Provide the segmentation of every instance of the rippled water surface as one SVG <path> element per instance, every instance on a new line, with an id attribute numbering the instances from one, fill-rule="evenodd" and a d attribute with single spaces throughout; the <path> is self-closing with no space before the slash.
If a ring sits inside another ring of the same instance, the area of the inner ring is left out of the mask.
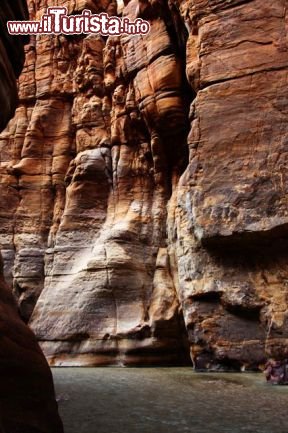
<path id="1" fill-rule="evenodd" d="M 267 385 L 262 374 L 223 374 L 194 373 L 190 368 L 73 368 L 52 369 L 60 411 L 65 427 L 65 433 L 218 433 L 288 433 L 288 387 Z"/>

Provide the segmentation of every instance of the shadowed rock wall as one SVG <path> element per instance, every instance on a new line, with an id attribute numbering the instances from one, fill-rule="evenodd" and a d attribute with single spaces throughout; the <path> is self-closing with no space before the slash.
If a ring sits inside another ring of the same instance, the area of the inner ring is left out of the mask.
<path id="1" fill-rule="evenodd" d="M 16 302 L 13 298 L 11 291 L 3 280 L 3 273 L 2 258 L 0 257 L 0 387 L 0 430 L 4 433 L 63 433 L 62 425 L 58 415 L 53 386 L 52 376 L 46 360 L 39 347 L 36 339 L 32 332 L 23 322 L 18 314 Z M 12 5 L 6 1 L 2 1 L 0 7 L 0 104 L 1 108 L 0 119 L 0 130 L 4 127 L 14 112 L 17 101 L 16 77 L 20 74 L 24 61 L 23 39 L 19 38 L 9 38 L 5 28 L 7 19 L 24 19 L 28 17 L 25 1 L 14 1 Z M 5 197 L 1 195 L 1 210 L 9 208 L 10 203 Z"/>
<path id="2" fill-rule="evenodd" d="M 1 196 L 11 204 L 0 211 L 2 250 L 6 280 L 11 283 L 23 318 L 31 324 L 50 363 L 60 365 L 187 363 L 189 348 L 193 363 L 197 368 L 250 368 L 260 366 L 268 356 L 280 357 L 286 354 L 287 330 L 286 211 L 287 71 L 286 9 L 284 0 L 258 1 L 146 1 L 130 0 L 122 13 L 131 18 L 141 17 L 150 20 L 151 32 L 147 35 L 103 38 L 97 35 L 66 37 L 43 36 L 31 40 L 26 49 L 26 65 L 19 82 L 20 102 L 15 117 L 1 136 Z M 65 2 L 72 14 L 87 7 L 96 12 L 116 13 L 116 3 Z M 46 2 L 29 2 L 31 18 L 45 12 Z"/>
<path id="3" fill-rule="evenodd" d="M 17 102 L 17 92 L 16 79 L 19 76 L 23 66 L 24 58 L 23 44 L 27 38 L 23 37 L 14 38 L 8 34 L 6 26 L 6 20 L 20 20 L 27 16 L 27 7 L 26 2 L 19 0 L 15 0 L 11 6 L 8 1 L 3 1 L 1 6 L 0 25 L 0 32 L 1 36 L 0 45 L 0 57 L 1 61 L 0 66 L 0 89 L 1 107 L 0 128 L 1 132 L 7 123 L 14 114 Z"/>

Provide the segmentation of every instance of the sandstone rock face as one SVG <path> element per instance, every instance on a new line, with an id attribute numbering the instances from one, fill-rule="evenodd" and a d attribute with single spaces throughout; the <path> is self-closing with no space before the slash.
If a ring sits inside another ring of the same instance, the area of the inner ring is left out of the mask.
<path id="1" fill-rule="evenodd" d="M 4 433 L 59 433 L 63 432 L 62 424 L 59 418 L 54 393 L 52 377 L 48 365 L 32 332 L 23 322 L 18 314 L 16 302 L 13 298 L 11 291 L 3 280 L 3 273 L 2 258 L 0 257 L 0 355 L 0 430 Z M 20 74 L 24 59 L 23 40 L 8 38 L 5 28 L 6 19 L 24 19 L 28 17 L 25 1 L 13 1 L 12 7 L 6 0 L 0 4 L 0 103 L 1 108 L 0 129 L 4 126 L 12 115 L 15 108 L 17 97 L 16 77 Z M 11 183 L 8 187 L 7 182 L 1 197 L 1 212 L 5 213 L 8 207 L 15 204 L 4 192 L 14 187 Z M 12 150 L 7 148 L 7 153 Z"/>
<path id="2" fill-rule="evenodd" d="M 31 324 L 50 363 L 54 365 L 120 365 L 187 362 L 189 349 L 195 368 L 257 368 L 269 356 L 286 356 L 287 334 L 286 208 L 287 72 L 286 8 L 284 0 L 266 1 L 264 6 L 258 0 L 244 1 L 198 0 L 153 2 L 130 0 L 122 14 L 131 18 L 141 17 L 150 20 L 151 32 L 144 36 L 119 36 L 105 39 L 98 35 L 67 37 L 42 36 L 31 40 L 26 49 L 26 65 L 19 81 L 20 103 L 15 116 L 1 136 L 1 197 L 11 204 L 1 209 L 1 241 L 6 280 L 12 285 L 23 318 Z M 65 2 L 71 14 L 86 8 L 116 14 L 115 2 Z M 44 12 L 48 2 L 29 2 L 31 18 Z"/>
<path id="3" fill-rule="evenodd" d="M 286 195 L 287 181 L 285 172 L 287 139 L 286 101 L 287 97 L 286 74 L 288 61 L 286 28 L 287 24 L 285 1 L 266 2 L 264 8 L 255 0 L 245 2 L 197 1 L 181 4 L 181 11 L 191 29 L 187 45 L 187 74 L 190 84 L 198 92 L 190 110 L 191 128 L 188 138 L 189 152 L 189 164 L 178 185 L 175 199 L 178 204 L 175 220 L 171 219 L 170 234 L 178 262 L 180 295 L 191 346 L 192 359 L 198 367 L 212 367 L 218 364 L 247 367 L 260 365 L 267 355 L 276 357 L 287 356 L 287 301 L 286 240 L 287 216 Z"/>

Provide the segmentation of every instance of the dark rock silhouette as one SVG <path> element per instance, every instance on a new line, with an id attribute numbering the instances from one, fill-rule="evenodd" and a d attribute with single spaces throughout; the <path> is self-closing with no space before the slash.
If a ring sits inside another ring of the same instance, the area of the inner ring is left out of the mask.
<path id="1" fill-rule="evenodd" d="M 3 279 L 3 264 L 0 256 L 0 431 L 4 433 L 62 433 L 63 430 L 56 403 L 51 372 L 33 333 L 22 321 L 17 310 L 17 306 L 12 294 Z M 24 19 L 28 17 L 25 1 L 19 0 L 8 1 L 1 0 L 0 9 L 0 127 L 1 130 L 13 114 L 17 103 L 17 95 L 16 78 L 20 74 L 24 61 L 23 38 L 12 38 L 8 36 L 5 27 L 7 19 Z M 1 200 L 1 206 L 9 207 L 10 203 L 2 195 Z"/>

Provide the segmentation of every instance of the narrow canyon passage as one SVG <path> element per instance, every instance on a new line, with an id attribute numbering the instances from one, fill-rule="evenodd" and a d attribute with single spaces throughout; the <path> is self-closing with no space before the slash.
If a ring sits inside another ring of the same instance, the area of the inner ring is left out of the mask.
<path id="1" fill-rule="evenodd" d="M 60 410 L 66 433 L 211 433 L 286 433 L 288 429 L 287 409 L 288 405 L 288 389 L 284 387 L 274 387 L 265 383 L 261 374 L 194 373 L 190 368 L 131 368 L 127 369 L 115 368 L 54 368 L 53 373 Z"/>
<path id="2" fill-rule="evenodd" d="M 26 59 L 18 84 L 19 103 L 14 117 L 0 136 L 0 201 L 11 204 L 0 207 L 0 251 L 3 258 L 3 276 L 14 293 L 22 319 L 30 326 L 51 366 L 107 366 L 192 365 L 197 369 L 261 369 L 268 358 L 287 358 L 288 335 L 287 172 L 287 73 L 288 57 L 285 0 L 261 1 L 177 0 L 131 1 L 126 2 L 121 15 L 130 19 L 145 18 L 150 22 L 150 34 L 103 37 L 99 34 L 77 35 L 43 35 L 31 38 L 25 49 Z M 86 7 L 94 13 L 118 14 L 116 0 L 96 1 L 63 1 L 70 14 L 80 14 Z M 28 0 L 30 19 L 39 18 L 54 1 Z"/>
<path id="3" fill-rule="evenodd" d="M 288 120 L 288 35 L 287 0 L 124 0 L 121 6 L 114 0 L 0 0 L 0 433 L 63 433 L 50 368 L 54 375 L 57 398 L 66 433 L 287 433 L 288 389 L 267 385 L 263 375 L 239 372 L 262 371 L 268 359 L 271 368 L 288 359 Z M 150 33 L 109 35 L 93 33 L 77 35 L 49 34 L 17 38 L 7 33 L 6 22 L 10 17 L 37 20 L 52 6 L 66 6 L 69 16 L 86 12 L 149 21 Z M 197 374 L 192 370 L 228 373 Z"/>

